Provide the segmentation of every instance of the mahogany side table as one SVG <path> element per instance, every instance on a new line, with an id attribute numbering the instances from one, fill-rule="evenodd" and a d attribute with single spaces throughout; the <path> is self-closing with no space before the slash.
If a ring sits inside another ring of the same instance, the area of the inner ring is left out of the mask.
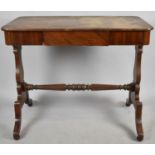
<path id="1" fill-rule="evenodd" d="M 135 16 L 68 16 L 30 16 L 28 17 L 20 17 L 14 20 L 8 24 L 2 27 L 5 34 L 5 44 L 13 46 L 13 52 L 15 56 L 16 72 L 17 94 L 17 99 L 14 104 L 15 114 L 15 124 L 13 134 L 14 139 L 19 140 L 20 136 L 22 109 L 23 104 L 25 103 L 30 106 L 32 106 L 32 101 L 29 97 L 29 91 L 35 89 L 64 91 L 65 90 L 90 90 L 94 91 L 105 90 L 114 90 L 121 89 L 129 91 L 129 96 L 126 105 L 129 106 L 133 104 L 135 108 L 135 119 L 137 135 L 137 140 L 140 141 L 143 139 L 142 114 L 142 103 L 139 96 L 140 89 L 141 73 L 141 62 L 143 47 L 144 45 L 148 45 L 150 41 L 150 33 L 153 27 L 146 22 L 140 18 Z M 22 61 L 21 45 L 37 45 L 60 46 L 97 46 L 120 45 L 135 45 L 135 60 L 133 80 L 131 83 L 126 84 L 122 85 L 102 84 L 60 84 L 38 85 L 29 84 L 24 81 L 24 71 Z"/>

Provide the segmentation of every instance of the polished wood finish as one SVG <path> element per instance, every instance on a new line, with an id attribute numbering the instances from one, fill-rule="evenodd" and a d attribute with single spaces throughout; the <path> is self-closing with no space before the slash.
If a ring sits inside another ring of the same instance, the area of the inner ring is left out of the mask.
<path id="1" fill-rule="evenodd" d="M 41 45 L 43 44 L 43 40 L 42 33 L 40 32 L 25 32 L 27 31 L 23 32 L 15 32 L 7 31 L 9 32 L 5 32 L 5 36 L 6 44 L 9 45 L 13 45 L 11 44 L 16 45 Z"/>
<path id="2" fill-rule="evenodd" d="M 94 30 L 98 31 L 99 30 L 105 31 L 103 30 L 116 31 L 148 31 L 152 30 L 153 27 L 139 17 L 133 16 L 28 16 L 24 17 L 19 17 L 14 20 L 6 25 L 2 27 L 2 30 L 9 31 L 41 31 L 39 32 L 46 31 L 77 31 L 81 30 L 85 31 L 90 30 L 90 31 Z"/>
<path id="3" fill-rule="evenodd" d="M 61 46 L 70 45 L 79 45 L 90 46 L 99 45 L 97 46 L 104 45 L 108 45 L 109 43 L 109 33 L 107 32 L 103 32 L 97 31 L 99 32 L 93 31 L 83 31 L 65 32 L 59 31 L 57 32 L 44 32 L 43 37 L 43 41 L 45 45 L 57 45 Z"/>
<path id="4" fill-rule="evenodd" d="M 152 26 L 151 26 L 140 18 L 131 16 L 126 17 L 120 16 L 98 16 L 86 17 L 88 16 L 82 17 L 74 16 L 72 17 L 20 17 L 11 22 L 3 27 L 2 26 L 2 30 L 5 31 L 5 39 L 7 45 L 17 44 L 28 45 L 56 45 L 60 46 L 73 45 L 95 46 L 110 45 L 137 45 L 141 44 L 145 45 L 149 44 L 149 40 L 150 30 L 152 30 Z"/>
<path id="5" fill-rule="evenodd" d="M 62 31 L 50 32 L 52 31 L 40 33 L 42 32 L 28 32 L 24 31 L 24 32 L 20 31 L 22 32 L 7 31 L 9 32 L 5 32 L 5 37 L 7 46 L 8 45 L 16 44 L 29 45 L 44 45 L 63 46 L 68 46 L 66 45 L 75 46 L 81 46 L 79 45 L 88 46 L 100 46 L 105 45 L 103 46 L 112 45 L 140 45 L 138 44 L 148 45 L 150 40 L 149 41 L 150 35 L 150 31 L 132 31 L 134 32 L 128 31 L 115 31 L 111 32 L 107 31 L 74 31 L 70 32 Z"/>
<path id="6" fill-rule="evenodd" d="M 91 85 L 87 84 L 55 84 L 41 85 L 25 84 L 26 91 L 27 90 L 35 90 L 33 89 L 38 90 L 36 89 L 43 90 L 55 90 L 59 91 L 70 90 L 90 90 L 94 91 L 101 90 L 121 90 L 121 89 L 133 91 L 134 89 L 134 83 L 130 83 L 132 84 L 119 85 L 103 84 L 89 84 Z"/>
<path id="7" fill-rule="evenodd" d="M 142 58 L 143 46 L 141 45 L 135 47 L 135 57 L 134 72 L 133 81 L 135 84 L 135 90 L 133 91 L 129 91 L 129 98 L 127 104 L 127 106 L 130 106 L 133 102 L 135 109 L 135 117 L 137 133 L 138 133 L 137 140 L 141 141 L 143 139 L 144 133 L 143 135 L 142 119 L 142 101 L 141 103 L 139 93 L 140 91 L 141 72 L 141 60 Z"/>
<path id="8" fill-rule="evenodd" d="M 32 101 L 29 97 L 29 91 L 34 89 L 47 90 L 55 90 L 59 91 L 70 90 L 79 91 L 90 90 L 94 91 L 111 90 L 116 90 L 121 89 L 129 91 L 129 96 L 126 105 L 129 106 L 133 103 L 135 110 L 135 118 L 137 134 L 137 140 L 140 141 L 142 140 L 144 135 L 143 131 L 142 122 L 142 103 L 139 96 L 140 89 L 141 73 L 141 67 L 142 49 L 144 45 L 148 45 L 150 41 L 150 31 L 154 28 L 139 17 L 134 17 L 130 16 L 126 17 L 120 16 L 96 16 L 87 17 L 89 16 L 82 17 L 72 16 L 70 17 L 20 17 L 16 19 L 8 24 L 2 27 L 5 34 L 5 41 L 7 45 L 12 45 L 14 54 L 15 55 L 16 69 L 17 95 L 17 100 L 14 105 L 15 109 L 15 117 L 16 119 L 14 129 L 14 139 L 19 139 L 20 137 L 22 109 L 23 104 L 25 103 L 32 107 Z M 97 46 L 120 45 L 134 45 L 136 48 L 135 57 L 134 74 L 132 83 L 122 85 L 104 84 L 55 84 L 37 85 L 29 84 L 24 81 L 24 73 L 22 61 L 21 50 L 21 45 L 44 45 L 73 46 L 77 45 L 82 46 Z"/>

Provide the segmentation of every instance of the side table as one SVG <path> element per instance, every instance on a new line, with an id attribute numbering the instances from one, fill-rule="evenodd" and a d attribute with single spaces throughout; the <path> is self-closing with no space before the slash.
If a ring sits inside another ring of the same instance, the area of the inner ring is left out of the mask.
<path id="1" fill-rule="evenodd" d="M 134 16 L 30 16 L 28 17 L 20 17 L 12 21 L 6 25 L 1 28 L 5 34 L 5 44 L 13 46 L 13 51 L 15 58 L 16 72 L 17 94 L 17 99 L 14 104 L 15 114 L 15 124 L 14 128 L 13 135 L 16 140 L 20 138 L 21 121 L 22 111 L 23 104 L 25 103 L 30 106 L 32 106 L 32 101 L 29 97 L 29 91 L 34 89 L 55 90 L 59 91 L 70 90 L 90 90 L 94 91 L 105 90 L 114 90 L 121 89 L 129 91 L 129 96 L 126 105 L 129 106 L 133 104 L 135 108 L 135 119 L 137 134 L 137 140 L 140 141 L 143 139 L 142 114 L 142 103 L 139 96 L 140 89 L 141 73 L 141 61 L 143 49 L 143 45 L 148 45 L 150 41 L 150 32 L 154 28 L 142 19 L 138 17 Z M 28 84 L 28 83 L 24 81 L 24 71 L 22 61 L 22 56 L 21 49 L 22 45 L 66 46 L 99 46 L 122 45 L 126 45 L 135 46 L 135 60 L 133 80 L 131 83 L 121 85 L 103 84 L 61 84 L 39 85 Z"/>

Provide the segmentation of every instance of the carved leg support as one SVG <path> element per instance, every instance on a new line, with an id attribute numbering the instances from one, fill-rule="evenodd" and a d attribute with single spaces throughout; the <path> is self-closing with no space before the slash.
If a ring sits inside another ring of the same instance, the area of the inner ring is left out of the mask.
<path id="1" fill-rule="evenodd" d="M 17 92 L 17 100 L 14 105 L 15 113 L 15 123 L 13 135 L 14 139 L 18 140 L 20 137 L 21 121 L 22 111 L 22 107 L 24 103 L 27 103 L 28 105 L 32 105 L 32 103 L 30 99 L 29 100 L 28 92 L 29 91 L 25 90 L 24 83 L 24 74 L 22 61 L 21 50 L 21 46 L 17 45 L 14 45 L 13 48 L 13 52 L 15 56 L 16 73 Z"/>
<path id="2" fill-rule="evenodd" d="M 14 50 L 16 66 L 16 72 L 17 92 L 18 96 L 14 106 L 15 110 L 15 119 L 14 134 L 13 132 L 14 139 L 19 139 L 20 137 L 21 122 L 22 112 L 22 107 L 24 103 L 29 104 L 27 105 L 32 106 L 32 101 L 33 100 L 29 99 L 29 95 L 28 91 L 31 90 L 35 89 L 50 90 L 56 90 L 60 91 L 69 90 L 90 90 L 94 91 L 105 90 L 116 90 L 121 89 L 128 90 L 129 92 L 129 98 L 127 103 L 126 104 L 128 107 L 132 102 L 135 108 L 135 118 L 137 134 L 137 140 L 140 141 L 143 139 L 143 133 L 142 120 L 141 122 L 142 116 L 142 102 L 140 102 L 139 95 L 140 90 L 141 72 L 141 67 L 142 47 L 144 46 L 138 45 L 140 46 L 136 46 L 135 58 L 134 73 L 134 79 L 132 83 L 124 85 L 120 85 L 102 84 L 89 84 L 91 85 L 83 84 L 60 84 L 40 85 L 36 85 L 28 84 L 24 82 L 24 74 L 22 62 L 21 53 L 21 46 L 17 45 L 16 45 L 12 47 L 14 48 Z"/>
<path id="3" fill-rule="evenodd" d="M 13 134 L 14 139 L 18 140 L 20 137 L 21 122 L 21 114 L 22 114 L 21 110 L 22 106 L 21 108 L 21 103 L 18 101 L 16 101 L 14 105 L 15 113 L 15 124 Z"/>
<path id="4" fill-rule="evenodd" d="M 142 141 L 143 139 L 144 134 L 143 133 L 142 118 L 142 102 L 140 102 L 140 99 L 139 94 L 140 90 L 141 74 L 141 61 L 143 49 L 143 46 L 139 46 L 141 45 L 137 46 L 136 47 L 136 52 L 135 61 L 134 74 L 135 90 L 135 103 L 134 101 L 135 107 L 135 116 L 136 126 L 137 132 L 138 136 L 137 134 L 137 139 L 138 141 Z"/>
<path id="5" fill-rule="evenodd" d="M 129 94 L 129 98 L 127 103 L 126 104 L 128 107 L 132 102 L 135 108 L 135 119 L 137 135 L 137 139 L 138 141 L 142 141 L 143 139 L 144 134 L 143 134 L 142 117 L 142 102 L 140 100 L 139 94 L 140 90 L 141 74 L 141 64 L 142 52 L 143 46 L 139 45 L 134 49 L 136 49 L 135 56 L 134 73 L 134 77 L 132 78 L 134 78 L 133 82 L 135 86 L 134 87 L 134 91 L 130 91 Z"/>
<path id="6" fill-rule="evenodd" d="M 135 113 L 136 119 L 135 117 L 136 124 L 137 135 L 138 133 L 137 138 L 138 141 L 142 141 L 144 136 L 143 132 L 142 119 L 142 102 L 140 102 L 136 101 L 136 105 L 137 107 L 135 111 Z"/>

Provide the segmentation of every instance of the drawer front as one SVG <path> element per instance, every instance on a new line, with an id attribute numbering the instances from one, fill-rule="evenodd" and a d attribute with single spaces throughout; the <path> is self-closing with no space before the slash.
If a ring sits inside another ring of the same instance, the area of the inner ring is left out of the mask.
<path id="1" fill-rule="evenodd" d="M 44 43 L 46 45 L 54 45 L 63 46 L 67 45 L 80 46 L 87 46 L 108 45 L 109 39 L 109 37 L 108 32 L 88 31 L 72 31 L 58 32 L 52 31 L 54 32 L 45 32 L 43 33 Z"/>

